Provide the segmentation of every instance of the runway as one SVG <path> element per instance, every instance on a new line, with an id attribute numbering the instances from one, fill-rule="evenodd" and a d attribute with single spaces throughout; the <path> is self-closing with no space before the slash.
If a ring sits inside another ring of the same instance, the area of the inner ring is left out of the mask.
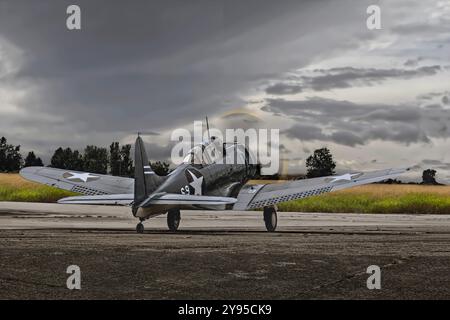
<path id="1" fill-rule="evenodd" d="M 266 233 L 261 212 L 221 212 L 183 211 L 179 233 L 167 232 L 165 215 L 145 221 L 146 232 L 140 235 L 135 233 L 136 220 L 132 217 L 129 208 L 115 207 L 0 202 L 0 299 L 32 298 L 51 299 L 118 299 L 327 299 L 331 298 L 382 299 L 450 298 L 450 215 L 402 215 L 303 213 L 279 213 L 277 233 Z M 81 268 L 81 290 L 66 289 L 67 267 L 76 264 Z M 378 265 L 381 269 L 381 290 L 369 290 L 365 284 L 369 275 L 365 272 L 369 265 Z"/>

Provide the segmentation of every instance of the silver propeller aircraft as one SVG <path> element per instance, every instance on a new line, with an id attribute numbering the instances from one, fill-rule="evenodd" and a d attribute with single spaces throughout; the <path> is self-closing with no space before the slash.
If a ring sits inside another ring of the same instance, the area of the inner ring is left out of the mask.
<path id="1" fill-rule="evenodd" d="M 186 209 L 221 210 L 251 210 L 263 207 L 263 216 L 266 228 L 270 232 L 275 231 L 277 224 L 277 216 L 276 205 L 282 202 L 299 199 L 356 186 L 380 181 L 395 177 L 410 169 L 389 169 L 377 171 L 349 173 L 341 175 L 299 180 L 281 183 L 250 185 L 246 183 L 257 174 L 259 165 L 255 165 L 247 148 L 237 143 L 230 144 L 222 143 L 221 157 L 242 157 L 240 164 L 229 164 L 231 161 L 219 161 L 215 158 L 208 157 L 207 149 L 218 145 L 219 141 L 213 137 L 208 141 L 194 147 L 179 166 L 167 176 L 157 176 L 150 166 L 142 139 L 138 136 L 135 143 L 135 167 L 134 178 L 121 177 L 45 167 L 27 167 L 20 171 L 21 176 L 29 180 L 54 187 L 79 193 L 83 195 L 63 198 L 57 202 L 65 204 L 119 205 L 130 206 L 133 216 L 140 220 L 136 228 L 137 233 L 143 233 L 144 229 L 142 222 L 148 218 L 167 213 L 168 228 L 172 231 L 176 231 L 180 223 L 180 210 Z"/>

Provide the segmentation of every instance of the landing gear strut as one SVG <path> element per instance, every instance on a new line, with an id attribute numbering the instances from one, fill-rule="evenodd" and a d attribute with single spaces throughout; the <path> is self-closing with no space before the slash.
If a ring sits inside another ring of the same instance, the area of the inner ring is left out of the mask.
<path id="1" fill-rule="evenodd" d="M 180 211 L 179 209 L 172 209 L 168 211 L 167 216 L 167 224 L 170 231 L 175 231 L 178 229 L 180 222 L 181 218 Z"/>
<path id="2" fill-rule="evenodd" d="M 263 216 L 264 214 L 264 220 L 266 228 L 268 232 L 274 232 L 277 226 L 277 215 L 276 208 L 274 207 L 264 207 L 264 211 Z"/>

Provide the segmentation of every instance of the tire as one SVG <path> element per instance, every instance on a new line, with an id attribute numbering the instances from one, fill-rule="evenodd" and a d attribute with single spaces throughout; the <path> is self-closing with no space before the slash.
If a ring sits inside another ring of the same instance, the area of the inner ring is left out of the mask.
<path id="1" fill-rule="evenodd" d="M 266 228 L 268 232 L 273 232 L 276 230 L 277 224 L 277 213 L 275 208 L 271 207 L 265 207 L 264 210 L 264 220 Z"/>
<path id="2" fill-rule="evenodd" d="M 177 231 L 178 228 L 181 220 L 180 210 L 176 209 L 172 209 L 168 211 L 167 216 L 167 224 L 170 231 Z"/>
<path id="3" fill-rule="evenodd" d="M 142 223 L 138 223 L 136 227 L 136 231 L 138 234 L 142 234 L 144 231 L 144 225 Z"/>

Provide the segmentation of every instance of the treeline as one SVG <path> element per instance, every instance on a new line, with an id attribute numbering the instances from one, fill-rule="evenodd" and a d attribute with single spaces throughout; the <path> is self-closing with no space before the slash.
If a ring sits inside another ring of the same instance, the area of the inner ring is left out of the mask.
<path id="1" fill-rule="evenodd" d="M 112 142 L 108 152 L 107 148 L 88 145 L 82 153 L 75 149 L 58 147 L 51 158 L 49 167 L 78 171 L 83 171 L 101 174 L 110 174 L 115 176 L 134 177 L 134 172 L 133 161 L 131 155 L 131 144 L 121 145 L 117 142 Z M 328 148 L 322 148 L 314 151 L 306 160 L 307 174 L 294 176 L 283 177 L 278 174 L 271 176 L 260 176 L 259 179 L 299 179 L 320 177 L 334 175 L 336 166 L 332 153 Z M 31 150 L 23 160 L 20 150 L 20 145 L 16 146 L 7 143 L 7 139 L 3 136 L 0 140 L 0 172 L 18 172 L 22 167 L 35 166 L 43 166 L 43 161 L 32 152 Z M 427 169 L 423 171 L 421 184 L 434 185 L 440 185 L 436 180 L 436 170 L 431 169 Z M 169 173 L 169 164 L 163 161 L 149 162 L 156 174 L 163 176 Z M 395 179 L 389 179 L 381 183 L 398 184 L 402 184 L 402 181 Z"/>
<path id="2" fill-rule="evenodd" d="M 50 161 L 49 167 L 78 171 L 83 171 L 101 174 L 110 174 L 115 176 L 132 177 L 134 176 L 133 160 L 131 156 L 131 144 L 120 145 L 119 142 L 112 142 L 109 149 L 92 145 L 86 146 L 83 152 L 69 148 L 60 147 L 55 150 Z M 32 166 L 44 166 L 42 160 L 31 150 L 24 160 L 20 152 L 20 145 L 16 146 L 7 143 L 7 139 L 3 136 L 0 140 L 0 172 L 16 172 L 25 167 Z M 150 164 L 155 172 L 159 175 L 167 175 L 169 171 L 169 164 L 165 162 L 157 161 Z"/>
<path id="3" fill-rule="evenodd" d="M 50 167 L 70 170 L 91 172 L 92 173 L 105 174 L 109 173 L 116 176 L 122 176 L 129 177 L 133 175 L 133 164 L 130 153 L 131 149 L 131 145 L 127 144 L 120 147 L 118 142 L 113 142 L 110 147 L 109 153 L 107 148 L 90 145 L 86 146 L 82 154 L 77 150 L 73 150 L 70 148 L 64 148 L 60 147 L 56 149 L 50 161 Z"/>
<path id="4" fill-rule="evenodd" d="M 42 160 L 38 157 L 36 157 L 33 151 L 29 152 L 24 160 L 20 151 L 20 145 L 15 146 L 11 144 L 8 144 L 6 137 L 0 137 L 0 172 L 16 172 L 22 168 L 28 166 L 42 166 L 43 164 Z"/>

